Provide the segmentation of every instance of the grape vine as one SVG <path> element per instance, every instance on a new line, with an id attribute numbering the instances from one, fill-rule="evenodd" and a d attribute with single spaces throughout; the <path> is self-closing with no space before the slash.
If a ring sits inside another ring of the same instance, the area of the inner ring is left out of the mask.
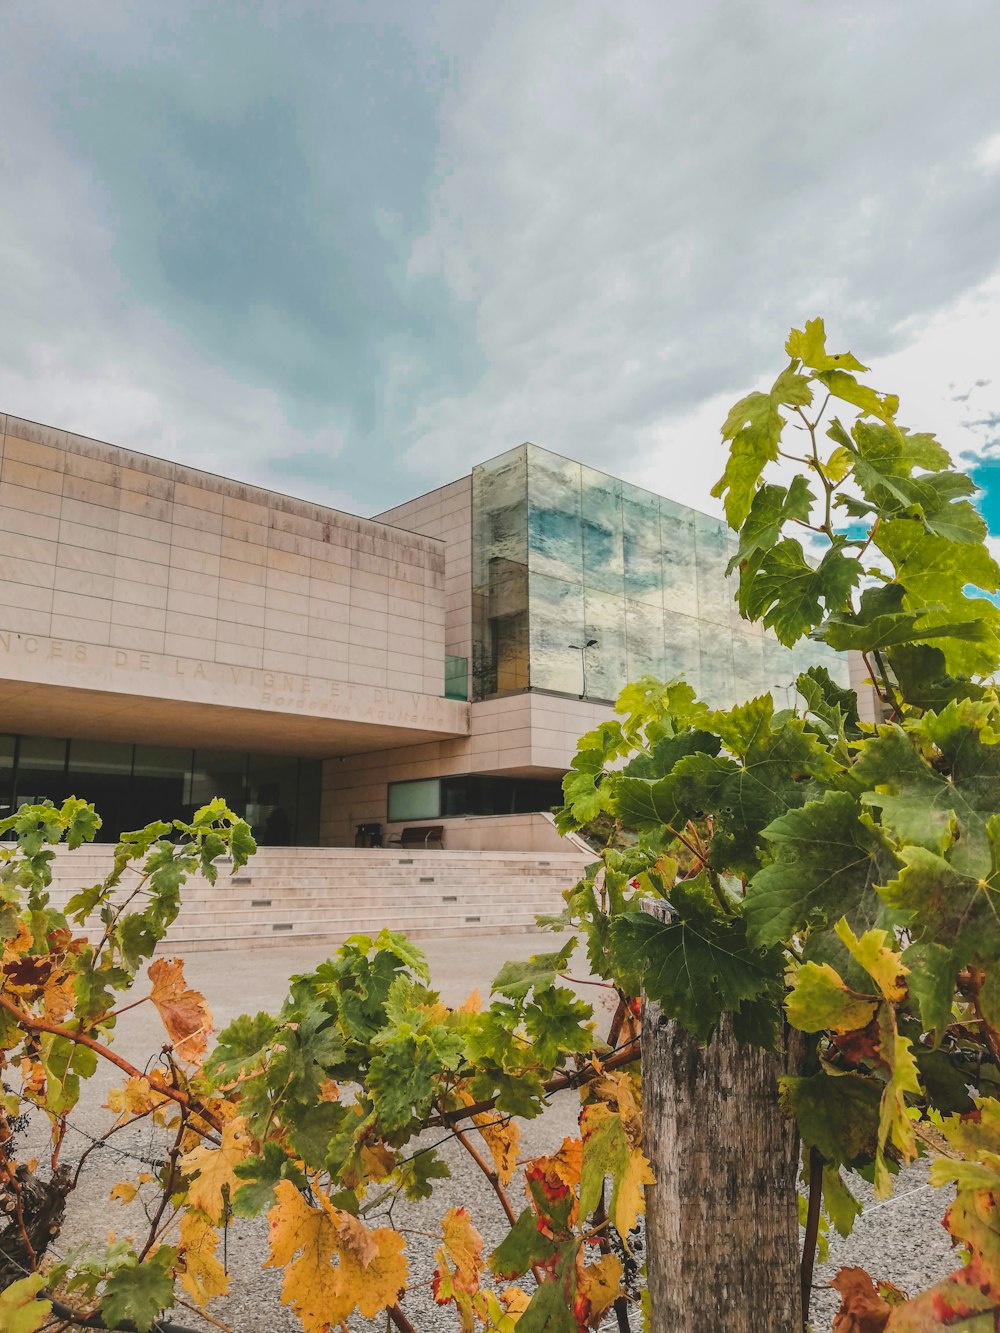
<path id="1" fill-rule="evenodd" d="M 902 1164 L 930 1153 L 932 1182 L 957 1186 L 945 1220 L 961 1254 L 954 1273 L 926 1292 L 906 1294 L 855 1269 L 838 1275 L 841 1333 L 991 1328 L 1000 1321 L 1000 708 L 992 677 L 1000 659 L 999 575 L 967 479 L 933 437 L 900 427 L 896 397 L 870 389 L 854 356 L 828 354 L 821 320 L 789 335 L 787 364 L 769 390 L 742 398 L 722 426 L 730 457 L 717 490 L 739 542 L 733 561 L 749 652 L 764 653 L 760 623 L 790 647 L 806 637 L 861 654 L 878 693 L 879 722 L 861 721 L 855 696 L 816 667 L 798 675 L 799 708 L 779 708 L 768 693 L 728 709 L 709 709 L 683 680 L 629 684 L 612 719 L 584 737 L 565 783 L 559 826 L 599 839 L 602 851 L 546 927 L 575 933 L 567 944 L 500 969 L 488 1003 L 443 1004 L 417 948 L 395 932 L 353 937 L 313 971 L 293 978 L 279 1012 L 240 1016 L 211 1040 L 211 1015 L 177 960 L 153 956 L 176 916 L 186 877 L 243 865 L 255 849 L 250 829 L 217 800 L 186 822 L 156 823 L 121 840 L 108 879 L 79 891 L 61 912 L 50 903 L 52 849 L 93 839 L 100 821 L 83 800 L 25 807 L 0 824 L 0 996 L 0 1328 L 32 1333 L 54 1317 L 89 1327 L 169 1328 L 164 1311 L 204 1311 L 230 1284 L 218 1247 L 227 1217 L 268 1219 L 265 1265 L 281 1270 L 281 1298 L 311 1333 L 377 1315 L 407 1333 L 407 1237 L 386 1218 L 386 1201 L 426 1199 L 448 1171 L 441 1144 L 457 1145 L 488 1181 L 507 1232 L 490 1253 L 466 1208 L 449 1208 L 435 1240 L 433 1295 L 464 1333 L 577 1333 L 613 1317 L 622 1333 L 638 1321 L 636 1228 L 652 1173 L 643 1152 L 636 998 L 642 991 L 704 1041 L 728 1012 L 741 1042 L 775 1048 L 789 1026 L 805 1035 L 805 1059 L 780 1088 L 803 1142 L 804 1289 L 809 1290 L 814 1250 L 833 1230 L 847 1236 L 860 1210 L 851 1182 L 863 1177 L 885 1198 Z M 52 1244 L 93 1149 L 141 1120 L 158 1128 L 164 1151 L 111 1193 L 142 1222 L 139 1236 L 60 1259 Z M 118 1067 L 107 1131 L 70 1164 L 65 1143 L 82 1087 L 101 1062 Z M 580 1132 L 545 1155 L 522 1161 L 518 1120 L 537 1117 L 557 1091 L 580 1093 Z M 113 1046 L 117 1016 L 135 1002 L 156 1006 L 167 1038 L 157 1064 L 135 1068 Z M 592 975 L 612 988 L 618 1007 L 606 1039 L 597 1037 L 592 1007 L 562 980 L 579 937 Z M 24 1113 L 46 1117 L 52 1141 L 45 1167 L 17 1159 Z M 656 915 L 640 910 L 644 898 L 667 905 Z"/>

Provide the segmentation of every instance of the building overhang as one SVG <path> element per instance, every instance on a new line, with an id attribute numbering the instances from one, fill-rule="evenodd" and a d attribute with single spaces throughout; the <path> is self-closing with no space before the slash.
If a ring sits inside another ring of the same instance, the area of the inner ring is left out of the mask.
<path id="1" fill-rule="evenodd" d="M 319 677 L 0 631 L 0 701 L 9 731 L 29 734 L 224 748 L 323 758 L 468 735 L 470 722 L 469 704 L 407 690 L 338 682 Z"/>

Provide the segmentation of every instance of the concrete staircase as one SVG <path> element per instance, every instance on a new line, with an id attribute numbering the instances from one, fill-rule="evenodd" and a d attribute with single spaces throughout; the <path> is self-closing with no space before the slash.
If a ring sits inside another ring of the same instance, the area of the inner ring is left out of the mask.
<path id="1" fill-rule="evenodd" d="M 229 863 L 220 861 L 218 883 L 213 887 L 199 875 L 189 879 L 183 889 L 181 911 L 159 951 L 188 953 L 206 950 L 258 948 L 295 941 L 339 941 L 356 932 L 375 933 L 384 925 L 417 938 L 467 934 L 519 932 L 532 929 L 536 913 L 561 911 L 561 893 L 579 879 L 590 856 L 576 849 L 553 853 L 321 848 L 261 848 L 246 866 L 231 875 Z M 112 848 L 89 846 L 56 855 L 51 899 L 60 908 L 71 894 L 104 878 L 112 865 Z M 122 884 L 132 882 L 134 872 L 126 871 Z"/>

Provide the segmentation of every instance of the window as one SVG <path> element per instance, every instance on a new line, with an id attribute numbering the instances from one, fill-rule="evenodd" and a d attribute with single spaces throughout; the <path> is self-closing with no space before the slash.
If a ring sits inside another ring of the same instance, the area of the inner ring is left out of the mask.
<path id="1" fill-rule="evenodd" d="M 427 779 L 421 780 L 388 784 L 388 821 L 393 822 L 436 818 L 440 817 L 441 807 L 440 779 Z"/>

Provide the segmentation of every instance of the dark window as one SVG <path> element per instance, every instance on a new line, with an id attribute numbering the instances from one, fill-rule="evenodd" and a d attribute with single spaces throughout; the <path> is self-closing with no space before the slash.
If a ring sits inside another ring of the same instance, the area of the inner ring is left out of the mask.
<path id="1" fill-rule="evenodd" d="M 71 794 L 66 772 L 67 741 L 36 737 L 20 737 L 17 759 L 16 790 L 16 801 L 17 805 L 38 803 L 47 799 L 59 805 Z"/>

